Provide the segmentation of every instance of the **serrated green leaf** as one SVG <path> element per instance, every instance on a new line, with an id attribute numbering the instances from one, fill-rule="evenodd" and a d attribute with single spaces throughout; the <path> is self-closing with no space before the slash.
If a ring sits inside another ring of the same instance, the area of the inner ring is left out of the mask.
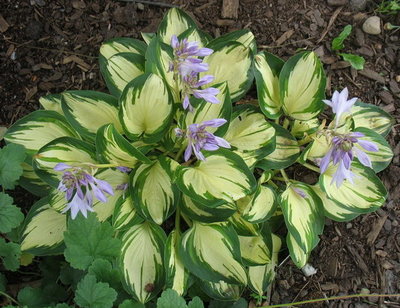
<path id="1" fill-rule="evenodd" d="M 187 308 L 186 302 L 176 291 L 171 289 L 168 289 L 164 291 L 158 299 L 157 302 L 157 308 Z"/>
<path id="2" fill-rule="evenodd" d="M 9 195 L 0 192 L 0 233 L 6 233 L 10 232 L 13 228 L 17 227 L 24 220 L 24 216 L 19 208 L 12 204 L 13 200 Z"/>
<path id="3" fill-rule="evenodd" d="M 64 235 L 64 239 L 66 247 L 64 254 L 67 261 L 74 267 L 82 270 L 87 269 L 94 260 L 98 258 L 110 259 L 119 255 L 121 244 L 119 240 L 112 237 L 113 229 L 108 222 L 104 222 L 100 223 L 94 213 L 89 213 L 88 218 L 84 218 L 81 214 L 77 218 L 68 222 L 68 228 Z"/>
<path id="4" fill-rule="evenodd" d="M 339 50 L 344 48 L 344 40 L 350 35 L 352 30 L 352 26 L 350 25 L 346 25 L 341 33 L 336 37 L 332 40 L 332 50 Z"/>
<path id="5" fill-rule="evenodd" d="M 5 189 L 13 189 L 15 186 L 17 180 L 19 179 L 23 172 L 23 169 L 21 165 L 24 160 L 26 156 L 24 147 L 20 145 L 16 144 L 10 144 L 0 149 L 0 185 Z"/>
<path id="6" fill-rule="evenodd" d="M 20 245 L 12 242 L 6 242 L 4 238 L 0 238 L 0 259 L 2 259 L 4 267 L 8 270 L 13 271 L 15 271 L 19 268 L 20 264 L 19 258 L 20 260 L 21 252 Z"/>
<path id="7" fill-rule="evenodd" d="M 117 295 L 114 289 L 110 288 L 108 284 L 100 282 L 96 282 L 96 277 L 92 275 L 88 274 L 81 281 L 78 285 L 75 295 L 74 301 L 78 305 L 83 308 L 112 308 Z"/>
<path id="8" fill-rule="evenodd" d="M 204 308 L 204 305 L 202 301 L 199 297 L 195 296 L 197 297 L 194 297 L 188 304 L 188 308 Z"/>
<path id="9" fill-rule="evenodd" d="M 361 56 L 356 55 L 352 54 L 341 53 L 338 55 L 342 56 L 343 60 L 349 62 L 353 68 L 354 68 L 357 70 L 362 70 L 364 69 L 365 59 Z"/>
<path id="10" fill-rule="evenodd" d="M 132 300 L 125 300 L 125 301 L 121 303 L 118 307 L 119 308 L 146 308 L 144 304 L 136 302 L 135 302 Z"/>
<path id="11" fill-rule="evenodd" d="M 89 266 L 88 270 L 88 274 L 95 276 L 97 281 L 99 282 L 103 282 L 108 283 L 113 289 L 117 290 L 123 286 L 120 283 L 121 278 L 120 273 L 117 269 L 113 268 L 112 264 L 107 260 L 103 259 L 97 259 Z"/>

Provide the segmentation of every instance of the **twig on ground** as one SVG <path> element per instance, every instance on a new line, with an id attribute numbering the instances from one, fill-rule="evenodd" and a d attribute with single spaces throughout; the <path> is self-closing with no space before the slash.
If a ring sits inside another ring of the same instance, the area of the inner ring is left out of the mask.
<path id="1" fill-rule="evenodd" d="M 327 27 L 322 34 L 320 38 L 317 42 L 318 45 L 324 38 L 330 30 L 339 14 L 343 8 L 344 7 L 340 7 L 338 8 L 337 8 L 331 17 L 328 23 L 328 25 Z"/>
<path id="2" fill-rule="evenodd" d="M 141 0 L 118 0 L 116 1 L 125 2 L 133 2 L 138 3 L 151 5 L 155 6 L 166 7 L 174 8 L 179 7 L 179 6 L 171 4 L 160 2 L 151 1 Z"/>

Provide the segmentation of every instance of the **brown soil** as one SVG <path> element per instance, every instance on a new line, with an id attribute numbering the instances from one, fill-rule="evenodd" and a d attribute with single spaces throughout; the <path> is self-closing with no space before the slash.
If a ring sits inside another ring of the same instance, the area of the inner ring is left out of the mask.
<path id="1" fill-rule="evenodd" d="M 107 39 L 119 36 L 140 37 L 140 32 L 154 32 L 167 8 L 155 3 L 151 5 L 113 0 L 0 0 L 0 125 L 7 127 L 23 116 L 39 108 L 38 97 L 51 93 L 58 93 L 68 89 L 87 89 L 107 91 L 99 72 L 97 57 L 100 44 Z M 384 15 L 373 12 L 377 4 L 370 0 L 366 9 L 357 13 L 349 4 L 339 7 L 329 5 L 324 0 L 240 0 L 238 18 L 226 19 L 221 18 L 222 0 L 174 1 L 164 1 L 164 3 L 181 6 L 195 18 L 201 27 L 215 36 L 243 28 L 248 28 L 254 33 L 260 49 L 269 51 L 285 59 L 293 55 L 299 47 L 317 51 L 324 63 L 328 78 L 327 96 L 335 90 L 347 86 L 353 96 L 357 96 L 365 102 L 376 104 L 392 114 L 399 123 L 400 113 L 400 84 L 396 80 L 400 74 L 399 31 L 383 31 L 379 36 L 362 33 L 361 26 L 366 17 L 376 14 L 382 18 L 382 23 L 400 24 L 400 15 Z M 399 124 L 396 123 L 388 138 L 395 151 L 395 157 L 389 168 L 380 175 L 391 193 L 387 204 L 377 212 L 362 216 L 349 223 L 336 223 L 328 220 L 319 246 L 312 254 L 310 262 L 319 272 L 307 279 L 289 260 L 280 266 L 271 299 L 271 303 L 281 303 L 340 295 L 358 293 L 365 288 L 372 293 L 388 294 L 400 292 L 400 185 L 400 147 Z M 355 27 L 351 37 L 345 43 L 345 52 L 364 56 L 366 60 L 366 70 L 355 71 L 342 62 L 330 48 L 330 42 L 348 23 Z M 377 298 L 344 300 L 312 305 L 308 307 L 400 307 L 398 298 Z M 21 192 L 15 195 L 20 204 L 27 203 L 26 195 Z M 327 1 L 345 3 L 349 1 Z"/>

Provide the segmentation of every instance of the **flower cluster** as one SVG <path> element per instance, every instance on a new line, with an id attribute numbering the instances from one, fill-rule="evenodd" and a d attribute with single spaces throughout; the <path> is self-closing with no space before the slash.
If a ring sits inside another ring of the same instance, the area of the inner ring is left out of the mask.
<path id="1" fill-rule="evenodd" d="M 223 125 L 227 122 L 225 119 L 215 119 L 213 120 L 205 121 L 200 124 L 193 124 L 189 125 L 188 131 L 186 133 L 182 130 L 178 128 L 175 131 L 177 136 L 180 137 L 186 136 L 188 139 L 188 145 L 185 151 L 184 156 L 184 160 L 188 162 L 193 152 L 197 159 L 202 160 L 206 160 L 204 155 L 201 152 L 202 149 L 209 151 L 216 151 L 219 147 L 230 148 L 230 144 L 226 140 L 211 133 L 206 131 L 206 127 L 219 127 Z"/>
<path id="2" fill-rule="evenodd" d="M 376 152 L 379 150 L 376 144 L 373 142 L 361 139 L 359 139 L 366 136 L 360 132 L 352 132 L 344 134 L 336 133 L 334 130 L 330 149 L 327 152 L 320 162 L 320 167 L 321 173 L 324 173 L 332 160 L 333 165 L 338 165 L 337 169 L 332 179 L 332 183 L 335 183 L 338 188 L 343 182 L 346 179 L 353 183 L 354 173 L 351 172 L 351 165 L 354 157 L 357 157 L 361 164 L 367 167 L 372 167 L 371 161 L 369 157 L 362 149 L 367 151 Z M 340 92 L 335 91 L 331 101 L 327 100 L 323 101 L 331 107 L 336 116 L 335 125 L 335 131 L 338 126 L 341 118 L 345 112 L 349 112 L 351 108 L 357 100 L 357 98 L 353 98 L 347 101 L 348 95 L 348 90 L 346 88 Z"/>
<path id="3" fill-rule="evenodd" d="M 211 87 L 204 89 L 198 89 L 201 87 L 212 82 L 215 78 L 211 75 L 206 75 L 199 79 L 199 73 L 208 71 L 208 64 L 202 61 L 204 60 L 197 58 L 207 56 L 213 53 L 213 50 L 208 48 L 200 48 L 198 42 L 189 42 L 185 39 L 179 41 L 176 35 L 173 35 L 171 39 L 171 45 L 174 51 L 174 58 L 170 65 L 170 71 L 174 72 L 176 78 L 180 78 L 182 85 L 183 108 L 192 112 L 194 110 L 192 105 L 190 103 L 190 94 L 197 98 L 201 98 L 210 103 L 220 103 L 216 96 L 219 92 L 218 89 Z"/>
<path id="4" fill-rule="evenodd" d="M 107 202 L 106 194 L 113 195 L 113 190 L 110 184 L 105 181 L 96 178 L 86 170 L 80 167 L 74 167 L 64 163 L 58 163 L 54 168 L 55 171 L 64 171 L 63 175 L 58 187 L 58 191 L 65 192 L 65 196 L 68 203 L 64 210 L 62 212 L 64 213 L 71 209 L 71 218 L 74 220 L 80 211 L 84 217 L 87 217 L 87 211 L 93 212 L 93 197 L 102 202 Z"/>

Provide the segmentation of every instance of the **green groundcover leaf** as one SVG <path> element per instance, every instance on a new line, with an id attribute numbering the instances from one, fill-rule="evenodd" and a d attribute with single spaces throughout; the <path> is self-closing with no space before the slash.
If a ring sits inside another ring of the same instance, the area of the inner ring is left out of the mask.
<path id="1" fill-rule="evenodd" d="M 22 221 L 24 217 L 22 213 L 19 208 L 12 204 L 14 200 L 10 196 L 4 193 L 0 193 L 0 233 L 6 233 L 10 232 L 13 228 L 17 227 Z"/>
<path id="2" fill-rule="evenodd" d="M 350 63 L 352 67 L 356 69 L 357 70 L 361 70 L 364 68 L 365 60 L 363 57 L 352 54 L 341 53 L 338 55 L 342 56 L 343 60 L 344 60 Z"/>
<path id="3" fill-rule="evenodd" d="M 344 40 L 350 35 L 352 30 L 352 26 L 350 25 L 346 25 L 344 29 L 338 36 L 339 37 L 334 38 L 332 42 L 332 49 L 335 50 L 339 50 L 344 48 Z"/>
<path id="4" fill-rule="evenodd" d="M 21 254 L 20 245 L 15 243 L 9 242 L 7 243 L 4 238 L 0 238 L 0 259 L 2 259 L 4 267 L 8 270 L 15 271 L 19 268 L 20 263 L 19 261 Z"/>
<path id="5" fill-rule="evenodd" d="M 204 308 L 204 304 L 203 303 L 199 297 L 194 297 L 193 300 L 186 305 L 186 302 L 183 297 L 179 296 L 177 292 L 176 291 L 171 289 L 166 289 L 161 295 L 158 299 L 157 302 L 157 308 Z"/>
<path id="6" fill-rule="evenodd" d="M 5 189 L 13 189 L 16 182 L 23 173 L 23 169 L 21 163 L 25 160 L 25 156 L 26 156 L 24 147 L 20 145 L 16 144 L 10 144 L 0 149 L 0 185 Z"/>
<path id="7" fill-rule="evenodd" d="M 94 213 L 89 213 L 88 218 L 84 218 L 81 214 L 74 220 L 70 220 L 68 224 L 68 229 L 64 234 L 64 238 L 66 246 L 64 254 L 67 261 L 70 262 L 73 267 L 84 270 L 97 258 L 109 259 L 118 255 L 121 247 L 121 244 L 119 240 L 112 237 L 113 229 L 108 222 L 104 222 L 100 223 Z"/>
<path id="8" fill-rule="evenodd" d="M 97 282 L 95 276 L 88 274 L 82 280 L 78 285 L 75 296 L 74 300 L 76 304 L 83 308 L 109 308 L 113 307 L 113 303 L 118 295 L 115 290 L 109 287 L 108 283 Z"/>
<path id="9" fill-rule="evenodd" d="M 119 308 L 146 308 L 144 304 L 136 302 L 135 302 L 132 300 L 125 300 L 125 301 L 121 303 L 118 307 Z"/>
<path id="10" fill-rule="evenodd" d="M 18 293 L 18 300 L 21 304 L 26 305 L 30 308 L 37 308 L 50 307 L 61 308 L 70 307 L 66 304 L 59 304 L 55 306 L 57 302 L 64 301 L 67 299 L 67 296 L 65 288 L 57 284 L 53 283 L 52 284 L 48 284 L 39 288 L 26 287 Z"/>

